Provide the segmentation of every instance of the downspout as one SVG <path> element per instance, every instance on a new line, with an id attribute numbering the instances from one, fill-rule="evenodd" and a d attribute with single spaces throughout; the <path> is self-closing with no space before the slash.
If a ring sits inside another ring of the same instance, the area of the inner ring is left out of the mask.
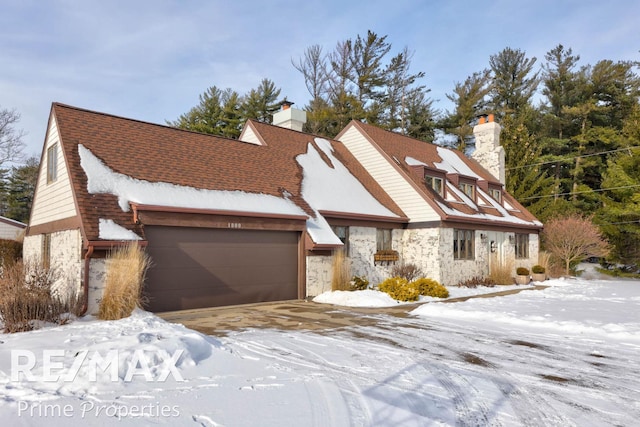
<path id="1" fill-rule="evenodd" d="M 83 304 L 80 312 L 80 316 L 84 316 L 88 309 L 89 295 L 89 274 L 90 260 L 94 250 L 94 246 L 89 242 L 87 246 L 87 252 L 84 258 L 85 266 L 84 264 L 83 293 Z"/>

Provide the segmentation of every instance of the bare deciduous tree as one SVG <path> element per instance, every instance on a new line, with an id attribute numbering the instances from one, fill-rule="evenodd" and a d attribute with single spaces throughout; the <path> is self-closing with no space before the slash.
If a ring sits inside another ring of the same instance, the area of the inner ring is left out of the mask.
<path id="1" fill-rule="evenodd" d="M 20 121 L 20 114 L 15 110 L 4 109 L 0 108 L 0 168 L 7 162 L 20 160 L 22 156 L 22 152 L 24 145 L 22 138 L 25 133 L 21 130 L 16 130 L 14 127 L 16 123 Z"/>
<path id="2" fill-rule="evenodd" d="M 573 214 L 566 217 L 551 220 L 546 223 L 542 236 L 546 250 L 550 252 L 565 264 L 565 274 L 569 274 L 571 264 L 582 261 L 588 257 L 603 257 L 609 254 L 610 249 L 607 242 L 598 228 L 592 221 L 591 217 L 584 217 L 577 214 Z"/>

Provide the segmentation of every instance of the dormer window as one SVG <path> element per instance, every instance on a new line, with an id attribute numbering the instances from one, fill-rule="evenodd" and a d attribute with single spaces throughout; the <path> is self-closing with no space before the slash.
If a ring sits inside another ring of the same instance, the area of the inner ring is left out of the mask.
<path id="1" fill-rule="evenodd" d="M 491 188 L 490 187 L 488 191 L 490 196 L 496 201 L 501 204 L 502 202 L 502 191 L 499 189 Z"/>
<path id="2" fill-rule="evenodd" d="M 426 175 L 425 177 L 425 181 L 426 185 L 439 195 L 444 198 L 443 190 L 444 186 L 443 185 L 443 179 L 439 177 L 429 176 L 431 175 Z"/>
<path id="3" fill-rule="evenodd" d="M 471 199 L 471 200 L 475 200 L 475 185 L 468 183 L 464 182 L 460 182 L 459 185 L 459 189 Z"/>

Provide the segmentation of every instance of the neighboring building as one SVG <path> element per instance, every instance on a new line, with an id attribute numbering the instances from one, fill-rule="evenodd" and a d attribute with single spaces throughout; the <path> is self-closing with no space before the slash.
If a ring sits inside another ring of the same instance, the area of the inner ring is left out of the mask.
<path id="1" fill-rule="evenodd" d="M 529 266 L 537 261 L 539 223 L 505 192 L 501 183 L 478 165 L 458 153 L 352 121 L 335 142 L 301 132 L 305 113 L 287 106 L 274 115 L 274 126 L 248 120 L 239 141 L 191 132 L 54 103 L 51 111 L 29 226 L 24 240 L 24 256 L 63 269 L 72 287 L 86 289 L 88 312 L 95 313 L 103 291 L 107 251 L 127 241 L 137 241 L 145 247 L 152 260 L 145 287 L 151 312 L 301 298 L 331 290 L 332 252 L 344 247 L 351 259 L 353 273 L 366 276 L 374 283 L 388 276 L 394 262 L 415 262 L 432 278 L 451 285 L 463 278 L 488 274 L 490 258 L 521 258 L 518 263 Z M 500 148 L 497 140 L 486 142 L 485 157 L 499 162 Z"/>
<path id="2" fill-rule="evenodd" d="M 11 240 L 17 240 L 21 239 L 23 233 L 27 225 L 19 221 L 14 220 L 6 217 L 0 216 L 0 239 Z"/>

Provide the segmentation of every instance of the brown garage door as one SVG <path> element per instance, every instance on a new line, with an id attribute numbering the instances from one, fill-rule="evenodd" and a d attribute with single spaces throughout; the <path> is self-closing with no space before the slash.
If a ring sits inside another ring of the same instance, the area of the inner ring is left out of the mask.
<path id="1" fill-rule="evenodd" d="M 298 232 L 239 230 L 154 226 L 145 226 L 145 232 L 148 242 L 147 250 L 152 260 L 152 265 L 147 274 L 146 291 L 149 301 L 147 309 L 156 312 L 290 299 L 298 299 Z"/>

